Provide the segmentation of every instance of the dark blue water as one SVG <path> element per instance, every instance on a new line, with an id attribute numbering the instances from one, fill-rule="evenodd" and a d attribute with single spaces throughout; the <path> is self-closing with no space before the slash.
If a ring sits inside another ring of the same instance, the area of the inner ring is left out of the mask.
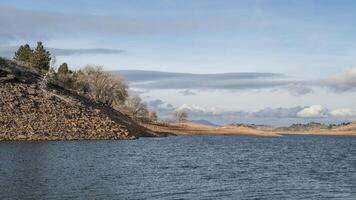
<path id="1" fill-rule="evenodd" d="M 314 199 L 356 199 L 356 137 L 315 136 L 254 137 L 201 136 L 187 136 L 183 137 L 147 138 L 131 141 L 89 141 L 67 142 L 0 142 L 0 199 L 155 199 Z"/>

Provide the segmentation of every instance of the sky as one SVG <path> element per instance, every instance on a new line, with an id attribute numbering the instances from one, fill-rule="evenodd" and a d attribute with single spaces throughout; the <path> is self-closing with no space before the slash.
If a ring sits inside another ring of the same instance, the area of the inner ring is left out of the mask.
<path id="1" fill-rule="evenodd" d="M 153 109 L 157 110 L 160 118 L 169 117 L 174 110 L 179 109 L 187 110 L 191 119 L 205 119 L 217 124 L 242 123 L 268 124 L 278 126 L 315 121 L 325 123 L 335 123 L 356 120 L 356 36 L 356 12 L 356 2 L 351 0 L 251 0 L 247 1 L 229 0 L 96 0 L 0 0 L 0 56 L 11 57 L 17 46 L 26 43 L 33 45 L 42 40 L 56 58 L 58 63 L 67 62 L 75 70 L 88 64 L 101 65 L 104 69 L 123 76 L 129 83 L 132 94 L 138 95 Z"/>

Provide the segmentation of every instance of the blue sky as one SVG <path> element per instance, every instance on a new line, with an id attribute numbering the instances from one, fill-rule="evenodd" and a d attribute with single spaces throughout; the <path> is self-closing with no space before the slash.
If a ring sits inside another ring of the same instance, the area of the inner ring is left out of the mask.
<path id="1" fill-rule="evenodd" d="M 176 88 L 132 88 L 140 91 L 141 96 L 148 101 L 160 99 L 175 107 L 196 108 L 200 107 L 206 109 L 217 108 L 227 112 L 243 110 L 250 113 L 258 111 L 267 107 L 273 108 L 321 105 L 330 112 L 340 108 L 349 110 L 348 120 L 354 119 L 353 112 L 356 106 L 350 99 L 356 97 L 353 87 L 353 79 L 346 78 L 354 75 L 354 71 L 350 70 L 356 65 L 356 13 L 356 1 L 344 0 L 337 1 L 327 0 L 250 0 L 246 1 L 228 0 L 213 1 L 209 0 L 129 0 L 125 1 L 103 0 L 63 0 L 59 1 L 49 0 L 0 0 L 0 48 L 4 49 L 24 43 L 34 44 L 38 40 L 43 40 L 47 47 L 65 49 L 117 49 L 119 53 L 105 53 L 101 52 L 88 54 L 57 55 L 58 62 L 67 61 L 73 69 L 77 69 L 87 64 L 103 65 L 106 70 L 148 70 L 204 74 L 253 72 L 283 74 L 287 80 L 280 85 L 269 88 L 245 87 L 241 90 L 241 83 L 235 83 L 227 89 L 213 87 L 201 88 Z M 351 85 L 351 89 L 335 92 L 338 84 L 345 84 L 338 79 L 348 79 L 346 89 Z M 333 117 L 322 117 L 308 120 L 335 121 L 346 120 Z M 229 96 L 232 100 L 215 98 L 222 95 Z M 291 89 L 297 91 L 299 96 L 290 92 Z M 225 119 L 218 123 L 231 122 Z M 261 97 L 264 101 L 254 101 Z M 197 117 L 210 118 L 206 115 Z M 250 83 L 256 85 L 251 78 Z M 278 119 L 272 122 L 278 124 Z"/>

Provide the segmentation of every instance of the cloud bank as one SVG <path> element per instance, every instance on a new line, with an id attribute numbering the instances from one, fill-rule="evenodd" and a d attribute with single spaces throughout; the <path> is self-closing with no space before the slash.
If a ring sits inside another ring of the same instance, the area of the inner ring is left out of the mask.
<path id="1" fill-rule="evenodd" d="M 301 110 L 297 113 L 297 117 L 306 118 L 314 118 L 327 117 L 328 115 L 329 114 L 327 109 L 320 105 L 314 105 L 307 107 Z"/>
<path id="2" fill-rule="evenodd" d="M 69 56 L 76 55 L 95 54 L 117 54 L 124 53 L 125 51 L 117 49 L 94 48 L 86 49 L 68 49 L 50 48 L 45 48 L 48 50 L 53 54 L 57 56 Z M 6 57 L 10 58 L 13 57 L 14 53 L 18 48 L 18 46 L 6 46 L 4 47 L 0 47 L 0 56 Z"/>
<path id="3" fill-rule="evenodd" d="M 348 69 L 346 70 L 331 76 L 320 81 L 322 86 L 328 87 L 334 91 L 339 92 L 353 91 L 356 87 L 356 67 L 352 67 L 354 68 Z"/>
<path id="4" fill-rule="evenodd" d="M 172 33 L 178 33 L 184 31 L 193 31 L 197 29 L 210 27 L 209 25 L 213 20 L 203 20 L 175 18 L 169 18 L 159 19 L 147 17 L 137 18 L 130 17 L 83 15 L 72 15 L 59 13 L 40 11 L 33 11 L 0 6 L 0 42 L 6 43 L 4 42 L 19 40 L 40 40 L 57 37 L 55 38 L 66 37 L 75 34 L 80 35 L 84 32 L 91 35 L 100 34 L 108 35 L 127 34 L 156 34 L 169 32 Z"/>
<path id="5" fill-rule="evenodd" d="M 230 90 L 245 89 L 257 89 L 268 88 L 287 85 L 293 83 L 293 81 L 288 80 L 286 75 L 275 73 L 263 73 L 253 72 L 231 73 L 203 74 L 178 73 L 170 72 L 149 71 L 135 70 L 121 70 L 123 71 L 111 72 L 114 73 L 119 74 L 127 80 L 132 88 L 153 89 L 171 89 L 184 90 L 178 93 L 185 95 L 191 95 L 194 93 L 190 90 L 220 89 Z"/>
<path id="6" fill-rule="evenodd" d="M 224 124 L 237 122 L 242 123 L 269 124 L 278 126 L 285 125 L 289 125 L 293 123 L 304 123 L 312 121 L 315 121 L 323 123 L 333 123 L 356 120 L 356 109 L 346 108 L 329 109 L 324 107 L 321 105 L 298 106 L 287 108 L 282 107 L 272 108 L 268 107 L 255 111 L 247 111 L 243 110 L 229 111 L 224 110 L 218 107 L 205 107 L 194 104 L 185 104 L 175 107 L 161 100 L 156 99 L 150 101 L 147 103 L 150 108 L 156 110 L 159 116 L 164 118 L 167 117 L 171 117 L 173 112 L 176 110 L 183 110 L 188 112 L 190 120 L 206 120 L 223 125 Z"/>
<path id="7" fill-rule="evenodd" d="M 305 95 L 313 92 L 315 89 L 324 87 L 333 92 L 353 92 L 356 88 L 356 67 L 349 69 L 325 78 L 314 80 L 292 80 L 293 75 L 286 75 L 278 73 L 245 72 L 238 73 L 204 74 L 177 73 L 171 72 L 135 70 L 126 70 L 111 72 L 121 75 L 130 83 L 132 87 L 146 89 L 177 89 L 179 94 L 186 96 L 196 94 L 198 90 L 231 90 L 254 89 L 258 89 L 275 88 L 287 91 L 296 96 Z"/>

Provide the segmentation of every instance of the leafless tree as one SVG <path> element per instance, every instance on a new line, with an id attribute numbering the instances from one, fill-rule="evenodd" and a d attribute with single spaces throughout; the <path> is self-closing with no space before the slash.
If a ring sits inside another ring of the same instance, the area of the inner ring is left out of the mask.
<path id="1" fill-rule="evenodd" d="M 152 111 L 149 111 L 148 114 L 148 120 L 151 122 L 157 122 L 157 116 L 156 112 Z"/>
<path id="2" fill-rule="evenodd" d="M 131 96 L 133 97 L 128 97 L 125 102 L 124 111 L 126 113 L 134 119 L 136 120 L 143 121 L 147 121 L 148 119 L 149 112 L 147 108 L 146 104 L 143 103 L 140 97 L 136 96 Z"/>
<path id="3" fill-rule="evenodd" d="M 177 110 L 175 111 L 174 111 L 173 115 L 175 118 L 177 123 L 178 121 L 179 123 L 187 121 L 188 115 L 188 113 L 186 111 L 182 110 Z"/>
<path id="4" fill-rule="evenodd" d="M 86 66 L 85 68 L 79 71 L 73 75 L 75 78 L 75 82 L 74 86 L 77 90 L 95 100 L 103 103 L 113 107 L 118 107 L 125 102 L 128 95 L 127 90 L 128 86 L 121 77 L 112 75 L 102 70 L 102 67 L 94 66 Z"/>

